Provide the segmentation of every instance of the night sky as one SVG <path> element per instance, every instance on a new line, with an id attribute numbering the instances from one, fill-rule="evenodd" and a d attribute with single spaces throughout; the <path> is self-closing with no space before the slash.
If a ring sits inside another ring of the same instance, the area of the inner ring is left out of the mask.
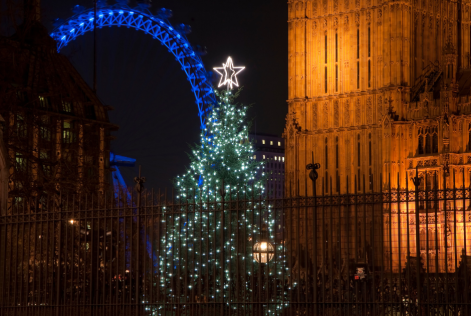
<path id="1" fill-rule="evenodd" d="M 189 83 L 179 64 L 161 43 L 142 32 L 132 29 L 112 27 L 98 30 L 98 95 L 104 104 L 113 106 L 114 110 L 109 112 L 111 122 L 121 126 L 111 147 L 115 153 L 138 159 L 136 168 L 120 169 L 130 185 L 140 165 L 147 179 L 146 188 L 171 187 L 172 179 L 183 172 L 188 164 L 188 144 L 198 142 L 200 130 L 195 100 Z M 173 16 L 169 21 L 174 25 L 182 23 L 190 25 L 193 32 L 187 36 L 191 44 L 205 46 L 209 53 L 202 58 L 207 71 L 220 65 L 231 55 L 236 66 L 246 66 L 246 70 L 239 75 L 239 82 L 245 87 L 239 102 L 252 105 L 249 115 L 253 120 L 252 129 L 259 133 L 282 134 L 287 108 L 287 1 L 244 0 L 232 1 L 210 0 L 153 0 L 152 12 L 162 7 L 173 10 Z M 71 43 L 62 51 L 92 87 L 93 73 L 93 36 L 90 32 Z M 42 22 L 52 31 L 54 18 L 66 19 L 72 15 L 71 8 L 77 4 L 87 7 L 92 7 L 93 0 L 42 0 Z"/>

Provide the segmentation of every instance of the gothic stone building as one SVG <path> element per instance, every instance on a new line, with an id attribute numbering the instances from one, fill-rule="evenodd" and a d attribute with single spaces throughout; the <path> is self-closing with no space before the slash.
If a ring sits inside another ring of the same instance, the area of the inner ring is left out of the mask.
<path id="1" fill-rule="evenodd" d="M 421 189 L 470 186 L 471 164 L 471 1 L 421 0 L 392 1 L 376 0 L 288 0 L 288 7 L 288 53 L 289 85 L 288 111 L 284 136 L 286 144 L 285 196 L 302 196 L 313 189 L 305 166 L 313 160 L 321 165 L 316 191 L 318 195 L 322 193 L 342 194 L 355 191 L 361 193 L 385 190 L 390 182 L 393 189 L 414 188 L 412 181 L 417 166 L 422 182 Z M 444 247 L 449 247 L 447 262 L 455 261 L 463 249 L 463 223 L 444 227 L 445 205 L 440 202 L 438 214 L 439 220 L 435 244 L 435 225 L 429 225 L 429 247 L 424 246 L 421 238 L 421 257 L 425 248 L 439 250 L 429 254 L 429 271 L 435 271 L 437 262 L 433 256 L 438 256 L 440 262 L 444 262 Z M 384 234 L 385 245 L 391 242 L 394 250 L 383 255 L 393 261 L 392 269 L 397 271 L 399 264 L 404 267 L 406 260 L 407 234 L 410 242 L 411 255 L 416 255 L 414 224 L 405 232 L 405 224 L 400 233 Z M 381 247 L 375 237 L 382 232 L 370 232 L 363 240 L 357 236 L 349 236 L 356 249 L 349 254 L 350 258 L 367 260 L 367 247 Z M 396 214 L 399 207 L 401 222 L 407 223 L 406 207 L 412 219 L 415 215 L 416 208 L 414 203 L 393 205 L 391 211 Z M 342 225 L 342 231 L 372 231 L 371 220 L 355 222 L 348 230 Z M 299 229 L 301 248 L 306 249 L 302 244 L 309 229 L 305 231 L 293 219 L 288 226 L 294 237 Z M 397 218 L 389 224 L 387 215 L 376 227 L 386 232 L 389 226 L 397 227 Z M 420 206 L 421 217 L 420 234 L 424 237 L 426 222 L 424 209 Z M 400 257 L 397 250 L 399 238 L 403 248 Z M 467 241 L 466 252 L 471 253 L 471 242 Z M 439 272 L 445 271 L 444 263 L 439 263 Z M 450 233 L 461 236 L 445 240 Z M 458 203 L 453 208 L 461 209 L 463 205 Z M 311 258 L 313 245 L 308 245 Z M 298 216 L 303 221 L 303 212 Z"/>

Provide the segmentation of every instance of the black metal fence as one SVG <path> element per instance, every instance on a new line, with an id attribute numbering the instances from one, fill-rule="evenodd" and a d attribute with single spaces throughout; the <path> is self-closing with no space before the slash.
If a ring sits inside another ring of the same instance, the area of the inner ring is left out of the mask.
<path id="1" fill-rule="evenodd" d="M 470 297 L 471 273 L 471 197 L 469 188 L 447 187 L 447 183 L 470 183 L 463 173 L 441 177 L 426 174 L 413 190 L 408 190 L 409 179 L 404 185 L 389 183 L 381 193 L 352 191 L 341 195 L 322 189 L 323 195 L 289 197 L 279 200 L 249 194 L 250 190 L 215 190 L 211 198 L 200 199 L 195 192 L 189 192 L 184 202 L 165 192 L 146 191 L 105 195 L 36 196 L 30 199 L 12 199 L 9 208 L 0 215 L 0 310 L 2 315 L 187 315 L 361 315 L 471 315 Z"/>

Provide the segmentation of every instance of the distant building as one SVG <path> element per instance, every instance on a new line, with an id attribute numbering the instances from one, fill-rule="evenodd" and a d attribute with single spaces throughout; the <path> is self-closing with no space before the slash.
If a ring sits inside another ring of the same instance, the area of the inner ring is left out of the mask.
<path id="1" fill-rule="evenodd" d="M 24 22 L 18 27 L 15 34 L 10 37 L 0 37 L 0 113 L 6 122 L 3 136 L 8 153 L 7 157 L 9 161 L 9 198 L 33 196 L 45 192 L 104 192 L 109 188 L 110 172 L 109 163 L 110 131 L 118 127 L 110 124 L 107 112 L 110 108 L 102 104 L 96 95 L 83 79 L 67 58 L 57 52 L 56 44 L 40 21 L 40 0 L 27 0 L 25 4 Z"/>
<path id="2" fill-rule="evenodd" d="M 266 162 L 265 170 L 269 175 L 266 189 L 270 197 L 275 198 L 282 198 L 284 190 L 284 174 L 285 170 L 284 157 L 284 139 L 275 135 L 263 134 L 249 134 L 254 143 L 255 149 L 254 159 L 259 161 L 264 159 Z"/>

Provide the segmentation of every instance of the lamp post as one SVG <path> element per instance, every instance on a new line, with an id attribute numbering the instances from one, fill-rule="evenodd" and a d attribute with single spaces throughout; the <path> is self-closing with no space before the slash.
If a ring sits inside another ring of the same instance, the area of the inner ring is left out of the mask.
<path id="1" fill-rule="evenodd" d="M 416 176 L 412 180 L 415 187 L 415 200 L 416 234 L 416 252 L 417 260 L 416 264 L 417 284 L 417 299 L 416 297 L 417 306 L 420 310 L 421 298 L 421 294 L 420 273 L 420 263 L 421 259 L 420 246 L 420 223 L 419 204 L 419 200 L 418 202 L 419 197 L 418 193 L 421 182 L 421 178 L 419 177 L 418 168 L 418 164 L 416 167 Z"/>
<path id="2" fill-rule="evenodd" d="M 266 226 L 265 222 L 262 226 L 261 230 L 261 234 L 260 241 L 254 244 L 253 249 L 253 253 L 255 260 L 259 263 L 267 263 L 273 259 L 274 255 L 274 247 L 268 240 L 267 224 Z"/>

